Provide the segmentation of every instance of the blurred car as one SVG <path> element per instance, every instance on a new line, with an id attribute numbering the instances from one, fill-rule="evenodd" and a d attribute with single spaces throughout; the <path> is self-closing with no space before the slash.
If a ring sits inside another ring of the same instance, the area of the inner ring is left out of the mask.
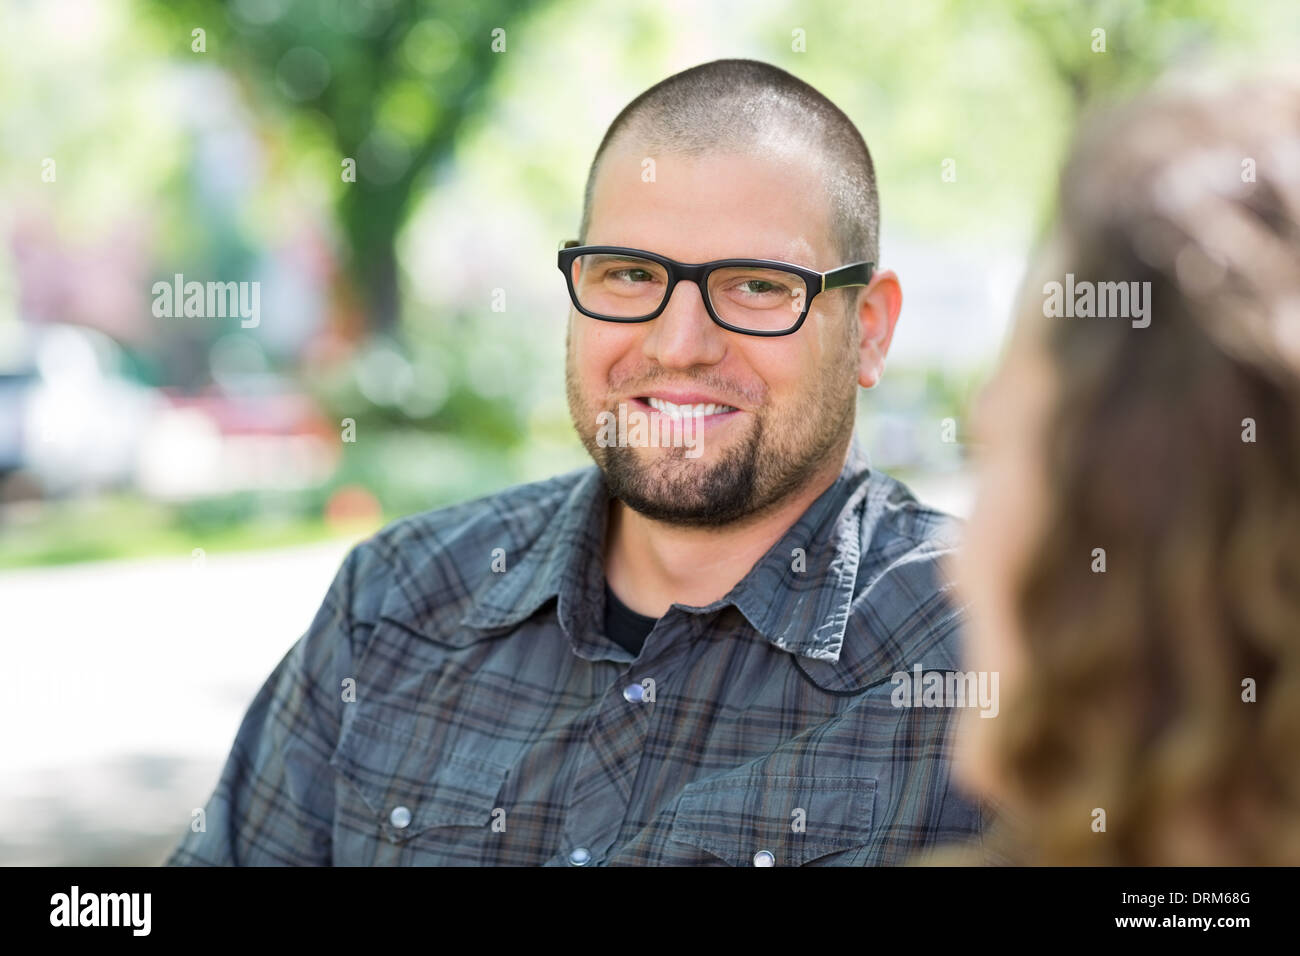
<path id="1" fill-rule="evenodd" d="M 141 450 L 137 477 L 139 490 L 155 499 L 180 500 L 218 496 L 246 490 L 302 490 L 325 482 L 335 470 L 340 456 L 339 436 L 314 402 L 276 375 L 260 376 L 258 383 L 244 382 L 238 394 L 213 387 L 194 395 L 168 389 L 163 391 L 164 404 L 150 425 Z"/>
<path id="2" fill-rule="evenodd" d="M 137 458 L 147 427 L 162 399 L 155 390 L 124 377 L 122 349 L 110 337 L 90 328 L 61 324 L 26 327 L 0 357 L 0 479 L 10 491 L 19 483 L 44 496 L 75 495 L 133 484 Z"/>

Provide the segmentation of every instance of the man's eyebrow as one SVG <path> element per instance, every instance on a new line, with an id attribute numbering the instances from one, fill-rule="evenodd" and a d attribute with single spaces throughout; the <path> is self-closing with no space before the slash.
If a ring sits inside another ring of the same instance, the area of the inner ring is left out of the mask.
<path id="1" fill-rule="evenodd" d="M 747 252 L 724 257 L 709 261 L 720 261 L 724 259 L 755 259 L 772 261 L 801 266 L 801 268 L 812 268 L 784 255 L 769 255 L 755 254 Z M 597 263 L 613 261 L 648 261 L 634 255 L 628 254 L 604 253 L 589 253 L 583 257 L 589 261 Z"/>
<path id="2" fill-rule="evenodd" d="M 658 265 L 655 261 L 631 255 L 608 253 L 591 253 L 583 255 L 583 260 L 587 262 L 589 267 L 609 263 L 630 262 L 630 263 Z"/>

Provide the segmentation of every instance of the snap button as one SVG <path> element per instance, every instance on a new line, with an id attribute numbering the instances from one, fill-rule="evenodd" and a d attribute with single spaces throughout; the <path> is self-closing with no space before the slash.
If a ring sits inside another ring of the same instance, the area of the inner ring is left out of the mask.
<path id="1" fill-rule="evenodd" d="M 412 815 L 410 810 L 404 806 L 397 806 L 391 811 L 390 818 L 390 823 L 395 827 L 399 829 L 407 827 L 412 821 Z"/>
<path id="2" fill-rule="evenodd" d="M 775 865 L 775 857 L 770 851 L 764 850 L 760 850 L 753 856 L 753 865 L 761 867 L 771 867 Z"/>
<path id="3" fill-rule="evenodd" d="M 584 847 L 576 847 L 569 855 L 569 861 L 571 865 L 580 866 L 586 865 L 591 860 L 591 855 L 588 849 Z"/>
<path id="4" fill-rule="evenodd" d="M 623 695 L 628 702 L 642 702 L 644 691 L 642 685 L 633 683 L 627 686 L 623 691 Z"/>

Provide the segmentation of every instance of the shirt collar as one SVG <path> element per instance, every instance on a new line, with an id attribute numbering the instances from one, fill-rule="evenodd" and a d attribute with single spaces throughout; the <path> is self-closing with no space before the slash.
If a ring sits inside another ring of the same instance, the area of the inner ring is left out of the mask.
<path id="1" fill-rule="evenodd" d="M 792 653 L 817 660 L 838 661 L 852 606 L 863 538 L 861 531 L 862 510 L 859 506 L 866 492 L 870 471 L 867 457 L 855 434 L 840 473 L 835 482 L 814 501 L 783 537 L 722 600 L 709 608 L 733 603 L 758 632 L 774 645 Z"/>
<path id="2" fill-rule="evenodd" d="M 734 605 L 761 636 L 783 650 L 817 660 L 838 661 L 852 604 L 862 542 L 860 503 L 871 475 L 866 455 L 855 434 L 838 478 L 725 597 L 695 611 L 701 614 Z M 558 622 L 575 646 L 591 646 L 586 635 L 596 627 L 604 599 L 603 548 L 609 500 L 602 472 L 594 464 L 580 471 L 551 518 L 515 562 L 507 551 L 507 569 L 482 590 L 459 623 L 479 631 L 498 631 L 516 626 L 556 597 Z M 431 625 L 431 615 L 420 615 L 420 621 L 407 620 L 414 580 L 393 588 L 382 614 L 421 631 Z M 414 578 L 420 570 L 413 567 L 406 577 Z"/>
<path id="3" fill-rule="evenodd" d="M 513 627 L 534 613 L 549 600 L 557 597 L 561 627 L 572 636 L 580 612 L 600 605 L 593 602 L 592 591 L 594 584 L 603 585 L 603 545 L 607 516 L 608 499 L 602 473 L 594 464 L 582 470 L 549 522 L 531 546 L 519 557 L 518 564 L 499 577 L 469 609 L 462 621 L 465 626 L 490 630 Z"/>

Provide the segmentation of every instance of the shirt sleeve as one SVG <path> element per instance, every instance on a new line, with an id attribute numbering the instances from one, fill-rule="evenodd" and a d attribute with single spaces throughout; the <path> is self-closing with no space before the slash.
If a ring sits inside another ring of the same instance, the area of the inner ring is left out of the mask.
<path id="1" fill-rule="evenodd" d="M 201 830 L 197 816 L 164 865 L 240 866 L 331 865 L 335 785 L 330 760 L 338 742 L 343 703 L 342 682 L 352 671 L 351 621 L 352 575 L 358 552 L 355 548 L 339 570 L 308 630 L 292 646 L 261 687 L 243 719 L 215 789 L 204 808 Z"/>

